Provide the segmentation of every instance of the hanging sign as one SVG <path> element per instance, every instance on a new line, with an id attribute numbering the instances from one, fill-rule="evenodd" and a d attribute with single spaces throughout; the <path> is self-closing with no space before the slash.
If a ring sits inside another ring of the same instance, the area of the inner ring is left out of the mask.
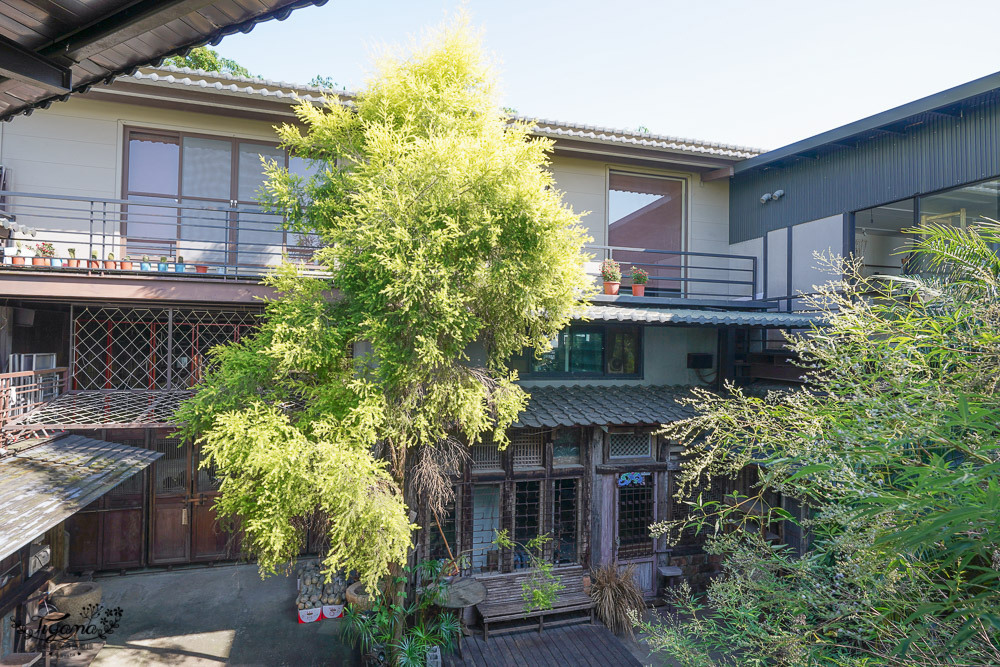
<path id="1" fill-rule="evenodd" d="M 630 473 L 623 473 L 619 476 L 617 484 L 620 487 L 635 485 L 644 485 L 645 481 L 644 475 L 649 473 L 634 472 Z"/>

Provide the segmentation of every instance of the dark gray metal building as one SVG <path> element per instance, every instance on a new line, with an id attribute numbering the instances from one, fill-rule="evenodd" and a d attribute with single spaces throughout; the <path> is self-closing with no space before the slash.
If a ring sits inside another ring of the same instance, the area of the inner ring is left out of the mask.
<path id="1" fill-rule="evenodd" d="M 730 242 L 761 256 L 764 296 L 775 299 L 810 290 L 819 278 L 813 251 L 854 254 L 864 259 L 866 273 L 906 274 L 905 231 L 932 222 L 962 226 L 985 218 L 1000 219 L 1000 73 L 995 73 L 735 164 L 730 190 Z"/>

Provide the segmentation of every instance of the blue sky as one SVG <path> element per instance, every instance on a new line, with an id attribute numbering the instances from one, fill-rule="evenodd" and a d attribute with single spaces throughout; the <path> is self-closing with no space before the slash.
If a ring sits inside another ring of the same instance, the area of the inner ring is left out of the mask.
<path id="1" fill-rule="evenodd" d="M 1000 2 L 855 0 L 819 1 L 651 0 L 508 1 L 496 0 L 331 0 L 325 6 L 296 10 L 287 21 L 261 24 L 250 33 L 228 36 L 216 49 L 264 77 L 305 83 L 316 74 L 328 75 L 351 90 L 360 87 L 380 44 L 402 44 L 464 5 L 474 24 L 483 30 L 485 46 L 499 62 L 504 104 L 530 116 L 631 129 L 642 125 L 657 133 L 768 148 L 775 148 L 947 88 L 1000 70 L 1000 42 L 992 33 L 1000 21 Z"/>

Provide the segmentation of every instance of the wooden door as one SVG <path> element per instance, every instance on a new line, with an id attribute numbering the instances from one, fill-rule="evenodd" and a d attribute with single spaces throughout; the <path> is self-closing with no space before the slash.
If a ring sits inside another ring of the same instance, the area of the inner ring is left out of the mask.
<path id="1" fill-rule="evenodd" d="M 654 595 L 656 582 L 655 571 L 654 541 L 649 535 L 649 526 L 656 521 L 656 475 L 651 472 L 618 476 L 615 536 L 616 559 L 620 566 L 625 566 L 630 563 L 634 565 L 636 582 L 648 597 Z"/>
<path id="2" fill-rule="evenodd" d="M 141 471 L 125 480 L 101 497 L 67 520 L 66 528 L 70 536 L 68 569 L 73 572 L 140 567 L 146 565 L 146 549 L 144 523 L 144 500 L 147 492 L 145 471 Z M 129 430 L 92 433 L 84 433 L 88 436 L 140 448 L 145 446 L 143 431 Z"/>
<path id="3" fill-rule="evenodd" d="M 154 436 L 151 443 L 154 450 L 163 453 L 162 457 L 153 463 L 151 478 L 150 564 L 161 565 L 188 562 L 191 554 L 190 469 L 190 444 L 177 439 Z"/>
<path id="4" fill-rule="evenodd" d="M 195 561 L 213 561 L 238 558 L 240 554 L 240 541 L 238 531 L 229 529 L 228 522 L 223 523 L 219 521 L 214 506 L 215 501 L 218 496 L 219 482 L 216 476 L 214 467 L 200 468 L 197 447 L 193 453 L 193 466 L 192 473 L 195 479 L 195 494 L 192 503 L 192 541 L 191 558 Z"/>

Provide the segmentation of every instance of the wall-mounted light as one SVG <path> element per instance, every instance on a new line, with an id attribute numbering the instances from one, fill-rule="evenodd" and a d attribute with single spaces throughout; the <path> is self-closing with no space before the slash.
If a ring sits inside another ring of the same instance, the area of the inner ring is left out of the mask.
<path id="1" fill-rule="evenodd" d="M 780 189 L 770 193 L 766 193 L 761 196 L 759 200 L 761 204 L 765 204 L 770 201 L 776 201 L 784 195 L 784 190 Z"/>

